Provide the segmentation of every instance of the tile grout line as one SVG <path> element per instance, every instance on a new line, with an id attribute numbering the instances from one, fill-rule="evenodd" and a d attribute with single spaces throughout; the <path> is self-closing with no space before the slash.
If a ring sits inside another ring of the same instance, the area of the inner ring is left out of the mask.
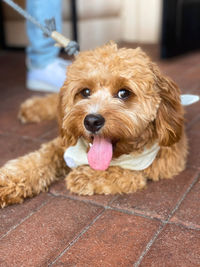
<path id="1" fill-rule="evenodd" d="M 108 210 L 112 210 L 120 212 L 125 214 L 138 216 L 139 217 L 145 218 L 151 220 L 156 220 L 162 223 L 166 222 L 160 218 L 151 216 L 149 214 L 149 216 L 144 214 L 133 211 L 131 211 L 127 210 L 114 207 L 106 206 L 105 208 Z"/>
<path id="2" fill-rule="evenodd" d="M 63 198 L 72 200 L 82 202 L 86 204 L 90 204 L 95 206 L 104 208 L 107 207 L 103 204 L 97 203 L 97 202 L 85 199 L 81 199 L 74 197 L 76 196 L 72 196 L 62 195 L 61 193 L 61 195 L 49 192 L 48 194 L 54 197 L 63 197 Z"/>
<path id="3" fill-rule="evenodd" d="M 114 201 L 118 199 L 119 195 L 117 195 L 113 196 L 113 198 L 108 202 L 108 206 L 110 206 Z"/>
<path id="4" fill-rule="evenodd" d="M 62 252 L 48 265 L 49 267 L 54 265 L 54 263 L 56 263 L 58 259 L 60 259 L 65 253 L 66 252 L 80 239 L 82 235 L 84 235 L 97 220 L 103 215 L 106 210 L 107 209 L 103 209 L 93 220 L 93 221 L 88 224 L 78 235 L 74 238 Z"/>
<path id="5" fill-rule="evenodd" d="M 40 137 L 33 137 L 26 135 L 22 135 L 18 133 L 12 132 L 11 133 L 7 131 L 0 132 L 0 136 L 9 137 L 9 136 L 14 137 L 23 138 L 21 139 L 28 140 L 36 142 L 40 142 L 42 141 L 44 143 L 49 141 L 45 140 L 45 136 L 49 134 L 55 130 L 53 129 L 51 130 L 50 130 L 46 133 L 44 134 Z M 51 139 L 52 140 L 57 137 L 57 136 Z"/>
<path id="6" fill-rule="evenodd" d="M 147 215 L 133 211 L 125 210 L 127 209 L 122 209 L 115 207 L 110 206 L 111 203 L 116 200 L 118 196 L 109 202 L 108 205 L 103 205 L 105 204 L 98 203 L 94 201 L 94 202 L 90 200 L 81 199 L 77 199 L 76 197 L 60 195 L 55 194 L 51 193 L 48 193 L 51 195 L 55 197 L 63 197 L 71 200 L 78 201 L 82 202 L 86 204 L 90 204 L 95 206 L 104 208 L 106 210 L 112 210 L 117 211 L 121 213 L 142 217 L 147 219 L 156 220 L 161 221 L 159 222 L 163 222 L 165 221 L 160 218 L 158 218 L 153 216 Z"/>
<path id="7" fill-rule="evenodd" d="M 180 206 L 181 204 L 184 200 L 193 187 L 198 181 L 200 176 L 200 175 L 199 171 L 196 175 L 196 176 L 193 181 L 187 189 L 183 195 L 177 203 L 176 205 L 169 215 L 167 219 L 167 223 L 168 222 Z"/>
<path id="8" fill-rule="evenodd" d="M 5 237 L 11 232 L 14 230 L 24 222 L 29 219 L 32 215 L 36 213 L 44 206 L 50 201 L 48 200 L 47 200 L 43 203 L 33 211 L 31 212 L 30 213 L 30 214 L 26 216 L 19 222 L 9 229 L 5 234 L 0 237 L 0 241 L 1 240 Z"/>
<path id="9" fill-rule="evenodd" d="M 16 137 L 21 138 L 25 140 L 31 140 L 29 141 L 39 142 L 40 140 L 40 138 L 33 137 L 26 135 L 21 135 L 17 133 L 12 132 L 12 133 L 5 131 L 4 132 L 0 132 L 0 136 L 9 137 Z"/>
<path id="10" fill-rule="evenodd" d="M 144 257 L 150 249 L 153 244 L 163 229 L 168 223 L 171 218 L 180 206 L 183 201 L 187 195 L 191 190 L 194 185 L 198 182 L 199 178 L 199 173 L 197 173 L 195 179 L 193 181 L 187 189 L 183 195 L 177 203 L 176 205 L 169 215 L 166 221 L 163 221 L 161 226 L 160 226 L 158 230 L 153 237 L 148 243 L 146 246 L 146 247 L 135 264 L 134 263 L 134 267 L 138 267 L 142 261 Z"/>
<path id="11" fill-rule="evenodd" d="M 45 142 L 46 141 L 45 138 L 46 137 L 53 132 L 54 132 L 55 129 L 54 128 L 52 129 L 47 132 L 46 132 L 38 138 L 40 140 Z M 59 132 L 57 128 L 57 136 L 53 138 L 55 138 L 59 136 Z"/>
<path id="12" fill-rule="evenodd" d="M 200 117 L 200 115 L 197 116 L 189 122 L 186 128 L 186 129 L 189 133 L 191 129 L 194 124 L 199 121 Z"/>
<path id="13" fill-rule="evenodd" d="M 163 222 L 162 224 L 152 238 L 148 243 L 146 246 L 146 247 L 140 256 L 137 262 L 132 266 L 137 267 L 138 267 L 146 254 L 149 250 L 157 238 L 159 234 L 160 234 L 164 227 L 165 227 L 166 223 Z"/>
<path id="14" fill-rule="evenodd" d="M 111 210 L 126 214 L 140 217 L 151 220 L 155 220 L 165 224 L 167 221 L 167 219 L 163 219 L 152 215 L 147 215 L 138 212 L 125 209 L 121 209 L 116 207 L 109 206 L 117 199 L 118 195 L 107 204 L 109 205 L 105 205 L 94 201 L 82 199 L 79 199 L 75 197 L 68 196 L 51 193 L 47 193 L 50 195 L 54 197 L 63 197 L 71 200 L 78 201 L 82 202 L 86 204 L 90 204 L 99 207 L 104 208 L 106 212 L 106 210 Z M 170 224 L 173 224 L 181 226 L 189 230 L 191 229 L 194 230 L 199 230 L 199 228 L 197 228 L 190 226 L 185 225 L 184 222 L 180 221 L 179 223 L 175 222 L 170 222 Z"/>
<path id="15" fill-rule="evenodd" d="M 195 227 L 196 226 L 192 227 L 194 226 L 189 226 L 185 224 L 183 223 L 185 222 L 179 221 L 177 222 L 168 222 L 168 224 L 179 226 L 185 228 L 183 229 L 191 230 L 200 231 L 200 227 L 199 226 Z"/>

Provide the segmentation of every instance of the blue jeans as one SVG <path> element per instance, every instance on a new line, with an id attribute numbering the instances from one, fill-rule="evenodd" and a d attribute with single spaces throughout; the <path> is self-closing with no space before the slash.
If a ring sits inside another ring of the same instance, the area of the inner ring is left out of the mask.
<path id="1" fill-rule="evenodd" d="M 26 25 L 28 38 L 29 40 L 29 45 L 26 50 L 27 54 L 28 64 L 29 67 L 37 67 L 42 68 L 46 66 L 54 60 L 58 56 L 60 49 L 54 46 L 55 42 L 52 38 L 48 37 L 44 37 L 43 33 L 40 28 L 39 28 L 30 22 L 28 20 Z M 26 9 L 28 13 L 29 13 L 42 24 L 44 25 L 45 19 L 49 19 L 54 17 L 56 21 L 56 31 L 61 32 L 62 17 L 61 14 L 62 4 L 61 0 L 26 0 Z"/>

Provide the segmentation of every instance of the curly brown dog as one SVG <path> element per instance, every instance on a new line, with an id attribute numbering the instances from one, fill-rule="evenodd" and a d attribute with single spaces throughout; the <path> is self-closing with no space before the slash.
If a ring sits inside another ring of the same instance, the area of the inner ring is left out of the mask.
<path id="1" fill-rule="evenodd" d="M 31 98 L 21 105 L 20 116 L 22 122 L 34 121 L 38 122 L 44 119 L 51 119 L 55 117 L 57 101 L 58 103 L 58 119 L 60 134 L 56 139 L 43 145 L 39 150 L 14 160 L 9 161 L 0 170 L 0 205 L 3 207 L 9 204 L 22 202 L 24 198 L 33 196 L 47 189 L 50 184 L 65 175 L 67 188 L 72 192 L 83 195 L 129 193 L 144 188 L 148 179 L 156 181 L 165 178 L 171 178 L 183 170 L 186 162 L 187 148 L 187 142 L 184 130 L 183 108 L 180 102 L 180 91 L 175 83 L 161 74 L 158 68 L 140 48 L 135 49 L 117 48 L 117 44 L 111 43 L 91 51 L 81 52 L 76 58 L 73 64 L 68 67 L 67 79 L 60 91 L 59 95 L 52 95 L 42 98 Z"/>

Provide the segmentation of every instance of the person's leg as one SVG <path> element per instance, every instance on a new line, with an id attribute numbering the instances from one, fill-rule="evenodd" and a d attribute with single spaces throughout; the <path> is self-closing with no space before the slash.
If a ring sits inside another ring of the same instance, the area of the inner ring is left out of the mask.
<path id="1" fill-rule="evenodd" d="M 60 48 L 54 46 L 55 43 L 53 39 L 49 37 L 44 37 L 43 33 L 40 28 L 28 21 L 27 22 L 27 34 L 30 42 L 27 48 L 27 65 L 28 69 L 27 76 L 27 81 L 26 85 L 28 89 L 41 91 L 58 92 L 60 88 L 63 84 L 66 77 L 66 67 L 72 62 L 61 59 L 58 56 Z M 27 0 L 26 4 L 28 13 L 30 13 L 37 20 L 42 24 L 45 25 L 45 20 L 54 17 L 56 22 L 56 31 L 61 32 L 62 16 L 61 17 L 62 5 L 62 0 Z"/>
<path id="2" fill-rule="evenodd" d="M 29 45 L 27 49 L 27 53 L 28 65 L 30 67 L 39 67 L 41 68 L 46 66 L 54 60 L 58 56 L 59 52 L 59 48 L 54 46 L 54 40 L 49 37 L 44 37 L 43 33 L 40 28 L 39 28 L 31 22 L 27 20 L 27 33 L 29 40 Z M 61 33 L 61 25 L 62 21 L 61 14 L 61 0 L 27 0 L 26 4 L 26 8 L 29 14 L 30 14 L 42 24 L 44 25 L 46 19 L 50 19 L 50 18 L 54 17 L 56 22 L 56 30 Z"/>

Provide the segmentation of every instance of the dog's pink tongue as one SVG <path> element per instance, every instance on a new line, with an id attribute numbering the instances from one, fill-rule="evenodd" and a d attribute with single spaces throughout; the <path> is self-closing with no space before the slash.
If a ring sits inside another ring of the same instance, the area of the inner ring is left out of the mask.
<path id="1" fill-rule="evenodd" d="M 93 144 L 88 153 L 87 158 L 88 156 L 88 161 L 91 168 L 97 170 L 106 170 L 109 166 L 110 162 L 112 158 L 112 151 L 113 151 L 112 147 L 112 143 L 108 140 L 98 136 L 95 136 L 93 142 Z"/>

